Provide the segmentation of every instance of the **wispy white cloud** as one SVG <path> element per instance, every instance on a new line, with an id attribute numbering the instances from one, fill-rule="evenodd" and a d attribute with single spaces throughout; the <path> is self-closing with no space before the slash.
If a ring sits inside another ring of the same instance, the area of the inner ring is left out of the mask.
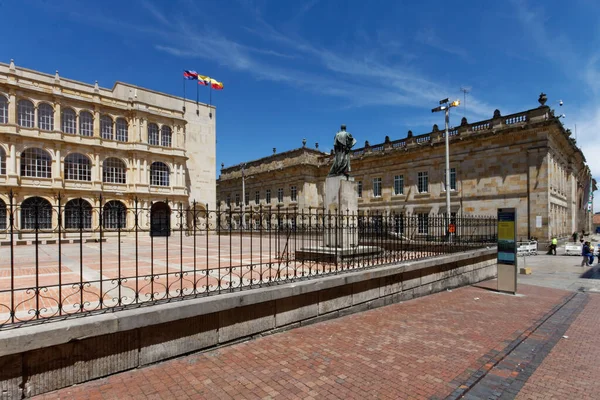
<path id="1" fill-rule="evenodd" d="M 415 40 L 420 43 L 449 54 L 460 57 L 466 60 L 470 60 L 468 54 L 466 50 L 458 46 L 454 45 L 448 41 L 441 38 L 437 35 L 433 27 L 426 27 L 419 30 L 416 35 Z"/>
<path id="2" fill-rule="evenodd" d="M 170 22 L 168 18 L 156 7 L 151 3 L 148 1 L 144 0 L 140 0 L 140 3 L 145 10 L 153 16 L 155 20 L 162 24 L 166 26 L 170 26 Z"/>
<path id="3" fill-rule="evenodd" d="M 141 0 L 143 11 L 150 15 L 156 23 L 149 25 L 140 25 L 130 21 L 126 24 L 116 18 L 102 17 L 102 13 L 80 13 L 77 18 L 92 21 L 99 27 L 121 32 L 125 35 L 132 33 L 145 36 L 145 40 L 153 42 L 157 50 L 182 58 L 210 60 L 233 70 L 246 72 L 255 79 L 282 82 L 308 91 L 340 98 L 340 107 L 399 106 L 428 107 L 457 90 L 444 82 L 440 82 L 425 75 L 403 59 L 394 63 L 378 55 L 387 52 L 398 53 L 402 44 L 390 39 L 390 35 L 375 31 L 369 39 L 374 51 L 353 52 L 319 46 L 292 32 L 282 32 L 263 19 L 264 4 L 255 1 L 238 0 L 238 4 L 251 15 L 247 19 L 251 25 L 245 31 L 251 35 L 233 36 L 228 30 L 226 34 L 206 21 L 199 23 L 195 16 L 202 12 L 201 6 L 192 1 L 178 9 L 185 9 L 185 14 L 173 7 L 168 15 L 151 3 Z M 481 119 L 488 118 L 494 109 L 471 95 L 470 102 L 471 113 Z M 296 15 L 301 17 L 318 5 L 317 1 L 309 1 L 302 5 Z"/>

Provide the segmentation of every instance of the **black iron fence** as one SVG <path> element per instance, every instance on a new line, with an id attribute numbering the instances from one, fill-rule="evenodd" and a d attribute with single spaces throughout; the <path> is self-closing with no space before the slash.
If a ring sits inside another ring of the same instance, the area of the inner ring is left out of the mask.
<path id="1" fill-rule="evenodd" d="M 0 330 L 79 315 L 98 313 L 278 284 L 375 266 L 442 255 L 487 246 L 496 242 L 496 218 L 458 215 L 450 218 L 425 214 L 410 215 L 396 212 L 372 213 L 327 212 L 321 209 L 297 211 L 256 207 L 243 211 L 211 210 L 195 202 L 188 207 L 164 200 L 141 207 L 140 202 L 100 201 L 96 207 L 81 198 L 65 202 L 58 196 L 54 205 L 44 198 L 32 198 L 15 205 L 11 192 L 8 204 L 0 203 Z"/>

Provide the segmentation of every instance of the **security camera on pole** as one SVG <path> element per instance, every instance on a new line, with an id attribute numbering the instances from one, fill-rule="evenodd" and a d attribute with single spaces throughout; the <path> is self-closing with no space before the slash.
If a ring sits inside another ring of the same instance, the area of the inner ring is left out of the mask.
<path id="1" fill-rule="evenodd" d="M 445 112 L 445 161 L 446 171 L 445 178 L 446 200 L 446 209 L 447 223 L 448 241 L 452 242 L 452 235 L 450 234 L 451 228 L 450 188 L 450 173 L 449 150 L 449 134 L 448 130 L 449 120 L 449 109 L 452 107 L 456 107 L 460 105 L 460 101 L 458 99 L 450 103 L 448 98 L 439 101 L 440 106 L 433 109 L 431 113 L 443 111 Z"/>

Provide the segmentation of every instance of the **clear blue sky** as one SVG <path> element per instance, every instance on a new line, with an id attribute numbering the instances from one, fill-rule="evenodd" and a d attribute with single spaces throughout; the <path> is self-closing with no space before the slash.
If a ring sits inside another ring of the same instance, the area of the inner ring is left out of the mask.
<path id="1" fill-rule="evenodd" d="M 600 125 L 600 1 L 592 0 L 553 1 L 514 0 L 498 1 L 398 1 L 311 0 L 119 1 L 5 1 L 0 1 L 0 24 L 5 35 L 0 43 L 1 61 L 7 63 L 13 57 L 17 65 L 53 74 L 57 68 L 64 77 L 111 87 L 118 80 L 182 96 L 182 71 L 190 68 L 223 82 L 225 89 L 212 95 L 217 109 L 217 163 L 228 166 L 271 154 L 274 146 L 279 152 L 299 147 L 304 137 L 311 147 L 318 141 L 322 150 L 330 150 L 334 132 L 345 122 L 361 146 L 368 139 L 372 144 L 382 142 L 387 134 L 392 140 L 404 137 L 410 128 L 415 134 L 428 132 L 434 123 L 443 124 L 443 116 L 430 111 L 442 97 L 462 98 L 461 86 L 470 87 L 465 114 L 470 121 L 490 118 L 495 108 L 506 114 L 536 107 L 539 93 L 545 91 L 552 106 L 562 99 L 566 126 L 573 130 L 576 123 L 578 138 L 595 177 L 600 179 L 600 142 L 596 131 Z M 450 123 L 457 126 L 465 110 L 456 108 Z M 208 101 L 208 89 L 201 90 L 201 101 Z M 190 82 L 188 94 L 195 98 L 195 86 Z M 600 210 L 599 195 L 594 209 Z"/>

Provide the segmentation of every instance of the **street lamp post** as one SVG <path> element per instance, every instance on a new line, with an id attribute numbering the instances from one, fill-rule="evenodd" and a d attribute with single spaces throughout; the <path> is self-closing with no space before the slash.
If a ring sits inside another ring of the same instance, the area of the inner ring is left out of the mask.
<path id="1" fill-rule="evenodd" d="M 245 232 L 246 229 L 245 212 L 245 163 L 243 163 L 242 166 L 241 170 L 242 182 L 242 197 L 241 206 L 242 204 L 241 217 L 242 228 Z"/>
<path id="2" fill-rule="evenodd" d="M 439 102 L 440 106 L 432 109 L 432 113 L 435 112 L 445 111 L 445 182 L 446 200 L 447 232 L 449 233 L 450 224 L 451 220 L 450 197 L 450 173 L 449 150 L 449 109 L 452 107 L 456 107 L 460 105 L 460 101 L 456 100 L 450 103 L 448 98 L 444 99 Z M 451 241 L 451 234 L 448 235 L 448 240 Z"/>

